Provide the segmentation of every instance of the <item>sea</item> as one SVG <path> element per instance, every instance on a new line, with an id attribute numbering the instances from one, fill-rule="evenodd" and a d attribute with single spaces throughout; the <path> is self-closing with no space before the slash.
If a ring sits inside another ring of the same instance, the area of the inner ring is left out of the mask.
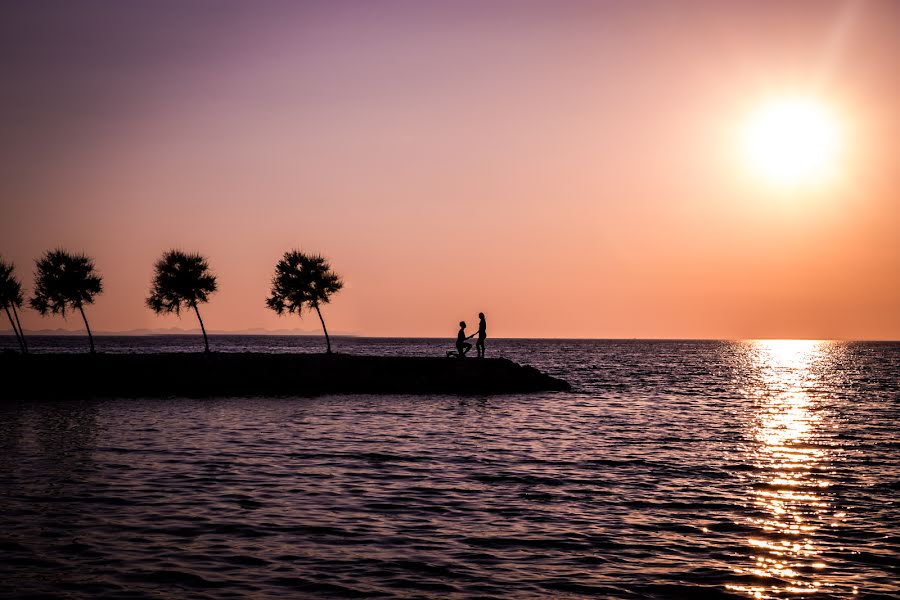
<path id="1" fill-rule="evenodd" d="M 505 357 L 570 381 L 573 391 L 489 396 L 358 395 L 268 398 L 171 398 L 28 401 L 8 395 L 0 405 L 0 598 L 816 598 L 900 598 L 900 344 L 790 340 L 776 341 L 487 340 L 487 357 Z M 353 354 L 443 356 L 453 340 L 334 338 L 335 351 Z M 325 341 L 320 337 L 212 336 L 211 347 L 218 352 L 321 352 Z M 98 352 L 197 352 L 203 348 L 199 336 L 96 337 Z M 33 352 L 85 352 L 83 337 L 32 337 Z"/>

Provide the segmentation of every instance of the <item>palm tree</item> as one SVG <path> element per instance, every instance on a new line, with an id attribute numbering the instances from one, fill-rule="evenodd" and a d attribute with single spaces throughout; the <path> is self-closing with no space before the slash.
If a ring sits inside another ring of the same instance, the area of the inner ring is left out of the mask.
<path id="1" fill-rule="evenodd" d="M 203 335 L 206 353 L 210 352 L 206 331 L 198 309 L 198 304 L 207 302 L 209 296 L 217 290 L 216 276 L 210 272 L 207 260 L 199 254 L 194 253 L 190 254 L 177 250 L 171 250 L 164 253 L 155 265 L 155 272 L 150 295 L 146 301 L 147 306 L 157 313 L 174 313 L 179 316 L 182 309 L 193 309 L 199 321 Z"/>
<path id="2" fill-rule="evenodd" d="M 13 273 L 14 267 L 12 263 L 6 263 L 0 259 L 0 305 L 5 311 L 16 336 L 17 342 L 23 354 L 27 353 L 27 346 L 18 316 L 17 307 L 21 307 L 24 301 L 20 282 Z"/>
<path id="3" fill-rule="evenodd" d="M 34 294 L 30 301 L 31 306 L 43 316 L 48 313 L 66 315 L 66 309 L 77 309 L 82 316 L 89 339 L 91 354 L 95 353 L 92 335 L 84 310 L 84 305 L 93 303 L 96 295 L 102 293 L 102 277 L 96 273 L 93 260 L 83 254 L 73 254 L 61 249 L 46 251 L 43 257 L 36 261 L 35 287 Z"/>
<path id="4" fill-rule="evenodd" d="M 276 265 L 272 282 L 271 295 L 266 301 L 267 306 L 280 315 L 285 312 L 301 314 L 304 307 L 315 310 L 321 322 L 326 339 L 327 351 L 331 355 L 330 340 L 319 305 L 328 303 L 332 295 L 342 289 L 343 283 L 339 276 L 333 272 L 327 261 L 321 255 L 311 255 L 295 250 L 285 252 L 282 259 Z"/>

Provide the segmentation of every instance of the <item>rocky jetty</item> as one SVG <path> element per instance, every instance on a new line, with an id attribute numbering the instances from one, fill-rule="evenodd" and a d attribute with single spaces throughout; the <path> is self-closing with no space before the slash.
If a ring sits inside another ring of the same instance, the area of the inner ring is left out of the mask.
<path id="1" fill-rule="evenodd" d="M 23 354 L 7 353 L 0 357 L 0 366 L 8 399 L 110 397 L 310 396 L 328 394 L 446 394 L 479 395 L 570 390 L 567 382 L 506 359 L 360 356 L 356 355 L 232 353 L 191 354 L 181 353 L 151 354 Z"/>

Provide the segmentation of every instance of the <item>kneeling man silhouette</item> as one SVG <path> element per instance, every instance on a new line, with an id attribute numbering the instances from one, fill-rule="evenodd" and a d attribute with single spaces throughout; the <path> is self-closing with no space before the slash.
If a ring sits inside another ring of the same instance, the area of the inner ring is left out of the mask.
<path id="1" fill-rule="evenodd" d="M 465 358 L 466 355 L 471 349 L 473 345 L 465 341 L 475 336 L 475 334 L 467 336 L 465 332 L 466 324 L 463 320 L 459 324 L 460 328 L 458 334 L 456 344 L 456 351 L 448 351 L 447 355 L 448 357 L 455 356 L 459 358 Z"/>

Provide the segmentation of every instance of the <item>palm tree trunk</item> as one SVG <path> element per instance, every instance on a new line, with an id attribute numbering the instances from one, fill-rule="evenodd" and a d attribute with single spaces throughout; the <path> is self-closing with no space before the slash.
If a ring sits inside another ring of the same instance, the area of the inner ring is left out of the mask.
<path id="1" fill-rule="evenodd" d="M 11 325 L 14 331 L 16 338 L 18 344 L 21 351 L 24 355 L 25 351 L 20 333 L 14 321 L 11 313 L 8 306 L 4 307 Z"/>
<path id="2" fill-rule="evenodd" d="M 82 306 L 79 303 L 78 307 L 84 322 L 89 339 L 90 349 L 90 354 L 95 354 L 95 349 L 91 331 Z"/>
<path id="3" fill-rule="evenodd" d="M 192 306 L 194 309 L 197 317 L 200 324 L 202 333 L 204 338 L 205 350 L 206 354 L 210 352 L 207 335 L 205 328 L 196 303 L 192 304 Z"/>
<path id="4" fill-rule="evenodd" d="M 331 354 L 332 352 L 330 344 L 330 340 L 325 323 L 318 305 L 316 305 L 315 308 L 321 322 L 326 339 L 327 349 L 327 354 Z"/>
<path id="5" fill-rule="evenodd" d="M 16 322 L 19 332 L 21 339 L 21 343 L 26 354 L 28 353 L 28 349 L 27 344 L 22 327 L 20 323 L 15 303 L 12 307 Z"/>

